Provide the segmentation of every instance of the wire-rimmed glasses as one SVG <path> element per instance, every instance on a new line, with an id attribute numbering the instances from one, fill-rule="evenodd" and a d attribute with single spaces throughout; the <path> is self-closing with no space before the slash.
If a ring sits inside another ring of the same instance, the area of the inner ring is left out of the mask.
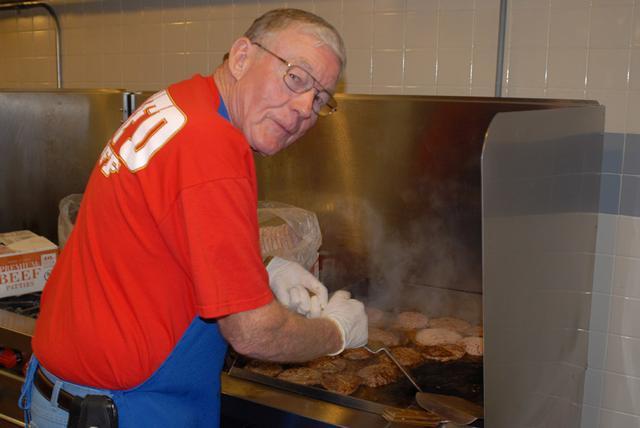
<path id="1" fill-rule="evenodd" d="M 326 116 L 334 113 L 337 109 L 337 103 L 333 96 L 320 84 L 316 78 L 311 75 L 308 71 L 301 67 L 290 63 L 286 60 L 274 53 L 257 42 L 251 42 L 280 61 L 288 67 L 283 76 L 283 81 L 288 88 L 295 93 L 301 94 L 313 89 L 315 89 L 316 93 L 313 100 L 312 107 L 313 111 L 320 116 Z"/>

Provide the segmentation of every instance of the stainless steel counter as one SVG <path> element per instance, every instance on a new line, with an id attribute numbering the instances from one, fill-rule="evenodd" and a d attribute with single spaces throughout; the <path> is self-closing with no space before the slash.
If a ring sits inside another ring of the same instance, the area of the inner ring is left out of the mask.
<path id="1" fill-rule="evenodd" d="M 223 420 L 245 426 L 340 426 L 357 428 L 361 427 L 365 428 L 401 426 L 392 424 L 386 421 L 381 415 L 349 408 L 280 390 L 223 374 L 222 379 L 222 406 Z"/>

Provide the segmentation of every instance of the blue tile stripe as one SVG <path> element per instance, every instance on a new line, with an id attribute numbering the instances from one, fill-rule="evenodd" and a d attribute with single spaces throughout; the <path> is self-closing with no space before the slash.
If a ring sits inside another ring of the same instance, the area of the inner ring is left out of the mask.
<path id="1" fill-rule="evenodd" d="M 636 175 L 640 175 L 640 135 L 636 134 L 627 134 L 626 137 L 624 147 L 624 160 L 622 172 L 624 174 Z"/>
<path id="2" fill-rule="evenodd" d="M 604 133 L 603 148 L 602 171 L 604 173 L 609 173 L 622 174 L 622 158 L 625 139 L 625 134 L 617 133 Z"/>
<path id="3" fill-rule="evenodd" d="M 609 174 L 605 173 L 601 175 L 600 189 L 599 212 L 607 214 L 619 214 L 620 197 L 621 174 Z"/>
<path id="4" fill-rule="evenodd" d="M 603 144 L 602 170 L 599 207 L 599 213 L 614 214 L 635 217 L 640 217 L 640 134 L 605 133 Z"/>
<path id="5" fill-rule="evenodd" d="M 625 216 L 640 217 L 640 176 L 632 175 L 622 175 L 622 187 L 620 201 L 620 214 Z"/>

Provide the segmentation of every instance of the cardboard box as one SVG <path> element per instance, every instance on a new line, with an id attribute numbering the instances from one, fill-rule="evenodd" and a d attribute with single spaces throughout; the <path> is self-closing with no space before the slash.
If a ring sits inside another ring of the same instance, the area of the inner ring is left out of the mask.
<path id="1" fill-rule="evenodd" d="M 58 248 L 55 244 L 45 238 L 27 230 L 0 233 L 0 298 L 41 291 L 52 270 L 57 258 Z"/>

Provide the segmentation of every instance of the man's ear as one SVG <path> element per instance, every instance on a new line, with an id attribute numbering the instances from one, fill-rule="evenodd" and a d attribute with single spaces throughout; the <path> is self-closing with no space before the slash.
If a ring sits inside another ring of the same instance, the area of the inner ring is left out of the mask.
<path id="1" fill-rule="evenodd" d="M 233 43 L 229 52 L 229 69 L 237 81 L 247 72 L 250 67 L 253 58 L 250 54 L 252 42 L 246 37 L 241 37 Z"/>

